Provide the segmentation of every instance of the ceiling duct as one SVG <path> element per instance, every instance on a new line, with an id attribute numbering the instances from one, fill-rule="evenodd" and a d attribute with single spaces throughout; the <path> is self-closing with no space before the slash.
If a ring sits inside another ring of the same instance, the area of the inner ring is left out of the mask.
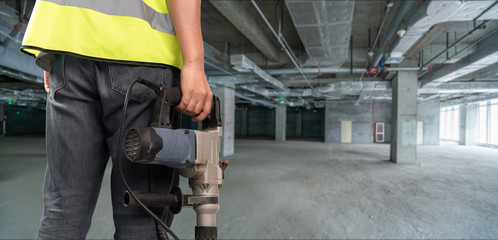
<path id="1" fill-rule="evenodd" d="M 498 7 L 495 0 L 479 1 L 462 0 L 444 1 L 433 1 L 425 1 L 416 11 L 412 16 L 408 22 L 406 32 L 403 37 L 398 40 L 392 47 L 387 55 L 386 63 L 395 64 L 400 63 L 406 56 L 409 50 L 435 25 L 443 22 L 480 20 L 491 19 L 498 19 Z M 492 6 L 489 10 L 488 8 Z M 485 13 L 481 15 L 485 11 Z"/>
<path id="2" fill-rule="evenodd" d="M 289 92 L 289 89 L 281 82 L 270 75 L 260 68 L 246 57 L 247 56 L 241 55 L 234 55 L 232 56 L 231 57 L 231 65 L 232 63 L 234 69 L 239 72 L 251 72 L 258 76 L 266 83 L 284 92 L 284 93 Z"/>
<path id="3" fill-rule="evenodd" d="M 285 2 L 301 40 L 310 59 L 303 65 L 314 66 L 319 65 L 331 67 L 337 67 L 343 64 L 349 57 L 348 52 L 350 40 L 354 5 L 354 1 L 349 1 L 345 0 L 341 1 L 306 1 L 286 0 Z"/>

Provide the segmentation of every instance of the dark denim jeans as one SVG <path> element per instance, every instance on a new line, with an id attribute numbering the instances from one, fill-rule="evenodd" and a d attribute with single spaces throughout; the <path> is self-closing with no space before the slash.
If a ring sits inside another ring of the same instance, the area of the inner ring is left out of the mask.
<path id="1" fill-rule="evenodd" d="M 123 204 L 123 194 L 125 190 L 119 174 L 116 157 L 124 95 L 131 81 L 137 77 L 141 77 L 157 83 L 173 86 L 179 86 L 179 72 L 166 68 L 118 64 L 88 60 L 66 55 L 56 55 L 50 78 L 50 90 L 47 101 L 47 121 L 46 140 L 48 161 L 44 185 L 44 211 L 37 239 L 85 239 L 88 231 L 100 189 L 104 171 L 110 157 L 113 167 L 111 178 L 112 203 L 115 228 L 115 239 L 157 239 L 156 225 L 153 219 L 148 216 L 143 209 L 136 207 L 125 208 Z M 135 164 L 128 161 L 123 157 L 122 161 L 126 179 L 134 191 L 149 191 L 149 179 L 153 180 L 154 192 L 169 192 L 172 186 L 178 184 L 178 176 L 172 168 Z M 155 97 L 153 91 L 137 83 L 132 91 L 133 95 L 128 106 L 126 128 L 148 125 Z M 169 226 L 172 222 L 173 216 L 167 208 L 156 208 L 152 210 L 161 217 Z"/>

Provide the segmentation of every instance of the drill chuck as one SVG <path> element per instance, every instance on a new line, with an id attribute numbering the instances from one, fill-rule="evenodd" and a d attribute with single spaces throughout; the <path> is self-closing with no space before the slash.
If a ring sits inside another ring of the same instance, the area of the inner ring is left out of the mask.
<path id="1" fill-rule="evenodd" d="M 181 129 L 171 130 L 173 129 L 145 127 L 143 128 L 132 128 L 126 136 L 124 145 L 125 155 L 130 162 L 141 163 L 163 165 L 173 168 L 184 168 L 193 165 L 195 161 L 196 152 L 195 145 L 196 138 L 193 130 Z"/>

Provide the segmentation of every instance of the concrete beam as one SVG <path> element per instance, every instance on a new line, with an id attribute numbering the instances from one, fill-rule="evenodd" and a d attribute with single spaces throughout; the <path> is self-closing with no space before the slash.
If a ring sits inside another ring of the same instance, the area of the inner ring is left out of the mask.
<path id="1" fill-rule="evenodd" d="M 477 47 L 475 51 L 453 64 L 441 66 L 427 73 L 420 82 L 422 87 L 432 87 L 437 86 L 443 83 L 448 82 L 486 67 L 498 62 L 498 41 L 498 32 L 494 33 L 494 34 L 477 44 Z"/>
<path id="2" fill-rule="evenodd" d="M 255 18 L 255 15 L 248 11 L 248 6 L 245 1 L 235 1 L 217 0 L 209 2 L 217 9 L 246 37 L 269 59 L 272 61 L 278 61 L 280 56 L 279 51 L 273 44 L 270 40 L 265 32 L 257 22 Z"/>

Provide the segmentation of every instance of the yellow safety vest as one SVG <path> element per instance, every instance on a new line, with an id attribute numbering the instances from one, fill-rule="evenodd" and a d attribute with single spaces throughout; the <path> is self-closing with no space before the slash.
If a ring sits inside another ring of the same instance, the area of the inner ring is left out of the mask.
<path id="1" fill-rule="evenodd" d="M 71 54 L 98 60 L 150 65 L 168 65 L 181 69 L 183 61 L 178 42 L 165 0 L 129 0 L 125 1 L 113 0 L 87 0 L 83 1 L 69 0 L 38 0 L 35 6 L 23 40 L 21 50 L 36 57 L 42 52 Z"/>

